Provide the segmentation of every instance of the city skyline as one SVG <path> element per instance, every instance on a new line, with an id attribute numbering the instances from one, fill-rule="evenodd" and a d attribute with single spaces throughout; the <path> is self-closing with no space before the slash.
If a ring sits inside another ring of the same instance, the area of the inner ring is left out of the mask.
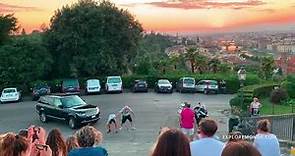
<path id="1" fill-rule="evenodd" d="M 128 9 L 143 26 L 146 31 L 152 31 L 170 33 L 181 32 L 186 33 L 190 32 L 195 33 L 199 32 L 204 33 L 224 32 L 235 31 L 241 32 L 246 31 L 289 31 L 295 30 L 295 12 L 291 10 L 295 9 L 295 0 L 289 0 L 280 1 L 274 0 L 111 0 L 118 8 Z M 18 19 L 21 26 L 23 28 L 28 32 L 30 32 L 35 29 L 39 29 L 42 24 L 48 25 L 51 18 L 56 10 L 67 4 L 73 4 L 79 0 L 66 0 L 68 1 L 58 0 L 53 1 L 47 0 L 0 0 L 0 13 L 3 14 L 14 13 Z"/>

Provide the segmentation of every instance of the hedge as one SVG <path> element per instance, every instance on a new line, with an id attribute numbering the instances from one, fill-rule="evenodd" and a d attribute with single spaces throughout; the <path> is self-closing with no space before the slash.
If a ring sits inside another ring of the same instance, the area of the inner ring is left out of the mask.
<path id="1" fill-rule="evenodd" d="M 265 83 L 267 84 L 262 84 L 246 86 L 240 89 L 239 90 L 238 95 L 233 98 L 230 101 L 230 106 L 233 107 L 233 106 L 240 107 L 241 105 L 241 103 L 243 103 L 242 108 L 243 110 L 247 110 L 248 107 L 252 101 L 254 96 L 255 97 L 261 98 L 264 97 L 268 97 L 272 94 L 271 93 L 275 86 L 279 86 L 277 84 L 269 83 Z"/>
<path id="2" fill-rule="evenodd" d="M 295 98 L 295 74 L 291 75 L 288 75 L 286 81 L 285 80 L 282 84 L 281 83 L 282 87 L 286 89 L 290 98 Z"/>
<path id="3" fill-rule="evenodd" d="M 247 93 L 252 92 L 254 98 L 255 97 L 260 97 L 258 98 L 265 97 L 269 97 L 271 93 L 275 86 L 278 86 L 278 84 L 270 83 L 272 84 L 266 83 L 268 84 L 262 84 L 254 85 L 246 86 L 239 90 L 239 92 L 245 92 Z"/>

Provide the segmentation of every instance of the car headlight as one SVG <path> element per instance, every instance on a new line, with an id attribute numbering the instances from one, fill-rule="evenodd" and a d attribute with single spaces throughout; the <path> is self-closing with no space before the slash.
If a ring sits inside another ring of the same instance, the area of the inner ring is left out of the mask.
<path id="1" fill-rule="evenodd" d="M 96 107 L 96 113 L 97 115 L 100 111 L 98 107 Z"/>

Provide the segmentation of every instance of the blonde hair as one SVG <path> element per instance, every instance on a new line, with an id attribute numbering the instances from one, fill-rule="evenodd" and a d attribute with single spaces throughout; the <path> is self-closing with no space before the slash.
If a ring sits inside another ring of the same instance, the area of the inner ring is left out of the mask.
<path id="1" fill-rule="evenodd" d="M 72 150 L 73 149 L 75 149 L 79 147 L 78 143 L 77 138 L 76 136 L 71 136 L 66 139 L 66 144 L 68 152 Z"/>
<path id="2" fill-rule="evenodd" d="M 102 133 L 92 126 L 86 126 L 84 127 L 83 127 L 79 130 L 76 133 L 77 140 L 80 147 L 91 147 L 102 142 L 103 137 Z"/>
<path id="3" fill-rule="evenodd" d="M 270 120 L 264 119 L 259 121 L 258 121 L 257 125 L 257 129 L 262 131 L 265 132 L 270 132 L 270 125 L 271 125 L 269 121 Z"/>

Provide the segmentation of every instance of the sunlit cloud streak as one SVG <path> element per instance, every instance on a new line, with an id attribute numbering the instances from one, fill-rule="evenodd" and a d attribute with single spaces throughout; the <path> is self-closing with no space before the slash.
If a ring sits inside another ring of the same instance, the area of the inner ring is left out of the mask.
<path id="1" fill-rule="evenodd" d="M 24 12 L 37 11 L 41 11 L 42 9 L 35 7 L 21 6 L 8 4 L 2 3 L 0 3 L 0 13 L 4 13 L 19 12 Z"/>
<path id="2" fill-rule="evenodd" d="M 144 5 L 142 4 L 150 5 L 162 8 L 191 9 L 239 9 L 250 8 L 267 4 L 267 3 L 260 0 L 256 0 L 236 1 L 232 1 L 222 2 L 206 0 L 171 0 L 167 1 L 160 1 L 162 2 L 156 1 L 144 3 L 136 3 L 122 4 L 123 6 L 132 7 L 136 6 L 137 5 Z"/>

